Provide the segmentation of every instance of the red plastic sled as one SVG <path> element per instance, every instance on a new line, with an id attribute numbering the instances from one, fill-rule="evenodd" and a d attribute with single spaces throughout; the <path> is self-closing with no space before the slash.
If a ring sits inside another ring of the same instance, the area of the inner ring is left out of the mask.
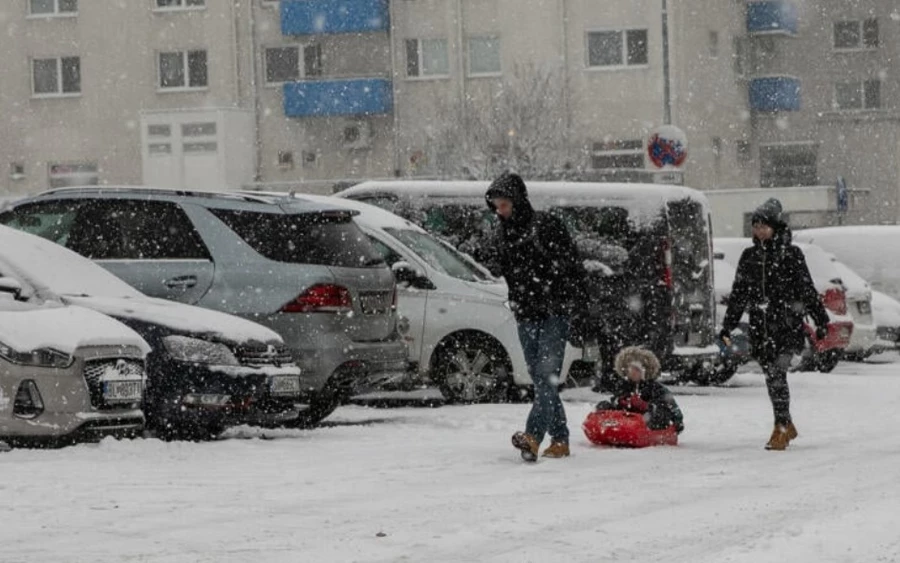
<path id="1" fill-rule="evenodd" d="M 625 411 L 613 410 L 604 410 L 590 413 L 585 420 L 582 426 L 585 435 L 593 444 L 623 447 L 641 448 L 660 445 L 677 445 L 678 435 L 674 425 L 661 430 L 652 430 L 647 427 L 642 415 Z"/>

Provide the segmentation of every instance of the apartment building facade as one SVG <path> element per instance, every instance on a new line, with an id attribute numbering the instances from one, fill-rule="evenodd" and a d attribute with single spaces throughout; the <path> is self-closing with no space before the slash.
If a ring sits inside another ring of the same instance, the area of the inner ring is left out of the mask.
<path id="1" fill-rule="evenodd" d="M 521 75 L 543 71 L 557 86 L 550 99 L 537 100 L 554 116 L 546 134 L 557 133 L 566 168 L 586 178 L 630 177 L 629 172 L 653 169 L 645 155 L 645 140 L 653 129 L 669 121 L 686 131 L 690 156 L 679 176 L 636 175 L 680 182 L 705 189 L 831 185 L 843 176 L 859 219 L 896 220 L 899 186 L 896 82 L 897 12 L 887 0 L 798 2 L 789 1 L 639 0 L 600 2 L 589 0 L 140 0 L 104 2 L 69 0 L 14 0 L 0 8 L 1 43 L 8 65 L 0 77 L 0 115 L 8 134 L 0 138 L 0 158 L 8 163 L 10 173 L 0 178 L 0 193 L 24 193 L 72 183 L 143 183 L 194 188 L 236 187 L 249 183 L 327 185 L 339 180 L 447 174 L 439 165 L 448 155 L 448 128 L 470 124 L 472 116 L 498 107 L 525 88 Z M 511 151 L 520 132 L 511 129 L 503 151 Z"/>

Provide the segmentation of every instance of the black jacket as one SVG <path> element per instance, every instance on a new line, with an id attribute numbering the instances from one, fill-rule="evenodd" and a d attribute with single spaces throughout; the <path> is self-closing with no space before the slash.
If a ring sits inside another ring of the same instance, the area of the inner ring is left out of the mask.
<path id="1" fill-rule="evenodd" d="M 489 247 L 483 255 L 485 261 L 494 273 L 504 277 L 508 285 L 509 299 L 517 320 L 524 321 L 542 320 L 554 316 L 571 316 L 574 310 L 586 307 L 585 272 L 576 247 L 563 223 L 552 215 L 534 210 L 528 199 L 525 185 L 521 178 L 513 174 L 505 174 L 493 182 L 486 195 L 487 204 L 493 210 L 492 199 L 502 197 L 513 200 L 513 217 L 500 220 L 500 225 Z"/>
<path id="2" fill-rule="evenodd" d="M 800 352 L 804 346 L 803 318 L 808 314 L 812 317 L 818 327 L 828 326 L 829 318 L 813 282 L 802 251 L 791 242 L 791 231 L 785 226 L 779 225 L 772 240 L 762 242 L 754 239 L 754 245 L 743 252 L 737 267 L 735 279 L 723 324 L 723 329 L 730 332 L 736 328 L 743 313 L 749 311 L 750 323 L 750 340 L 753 355 L 757 358 L 788 352 Z"/>
<path id="3" fill-rule="evenodd" d="M 648 428 L 659 430 L 674 425 L 678 433 L 684 430 L 683 414 L 670 391 L 662 384 L 654 380 L 644 380 L 637 383 L 624 379 L 618 379 L 611 401 L 602 401 L 596 406 L 596 410 L 621 410 L 643 414 L 649 414 Z M 636 402 L 635 398 L 641 399 Z"/>

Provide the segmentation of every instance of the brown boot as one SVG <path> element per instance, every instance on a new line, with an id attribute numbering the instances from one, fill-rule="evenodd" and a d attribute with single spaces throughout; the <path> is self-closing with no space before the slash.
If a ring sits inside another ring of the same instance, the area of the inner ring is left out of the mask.
<path id="1" fill-rule="evenodd" d="M 767 450 L 784 451 L 788 445 L 790 440 L 788 427 L 777 423 L 774 427 L 773 432 L 768 442 L 765 447 Z"/>
<path id="2" fill-rule="evenodd" d="M 529 434 L 522 432 L 517 432 L 511 437 L 512 445 L 521 452 L 521 456 L 523 460 L 532 462 L 537 460 L 539 449 L 539 444 L 535 438 Z"/>
<path id="3" fill-rule="evenodd" d="M 550 446 L 543 452 L 543 457 L 552 458 L 559 458 L 568 457 L 570 454 L 569 446 L 567 443 L 552 441 Z"/>
<path id="4" fill-rule="evenodd" d="M 788 441 L 792 441 L 798 437 L 798 433 L 796 428 L 792 422 L 789 422 L 786 427 L 787 432 L 788 436 Z"/>

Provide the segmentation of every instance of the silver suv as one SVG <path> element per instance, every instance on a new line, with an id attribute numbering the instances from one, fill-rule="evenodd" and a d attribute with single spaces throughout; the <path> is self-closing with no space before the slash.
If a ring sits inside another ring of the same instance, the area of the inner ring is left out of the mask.
<path id="1" fill-rule="evenodd" d="M 54 190 L 17 203 L 0 213 L 0 223 L 50 239 L 91 259 L 147 295 L 197 305 L 241 316 L 273 328 L 282 336 L 303 372 L 303 388 L 308 405 L 297 424 L 307 426 L 316 424 L 350 396 L 363 376 L 375 379 L 398 377 L 408 368 L 406 346 L 397 331 L 396 288 L 392 272 L 355 223 L 349 210 L 285 198 L 227 194 L 185 192 L 136 187 L 86 187 Z"/>

